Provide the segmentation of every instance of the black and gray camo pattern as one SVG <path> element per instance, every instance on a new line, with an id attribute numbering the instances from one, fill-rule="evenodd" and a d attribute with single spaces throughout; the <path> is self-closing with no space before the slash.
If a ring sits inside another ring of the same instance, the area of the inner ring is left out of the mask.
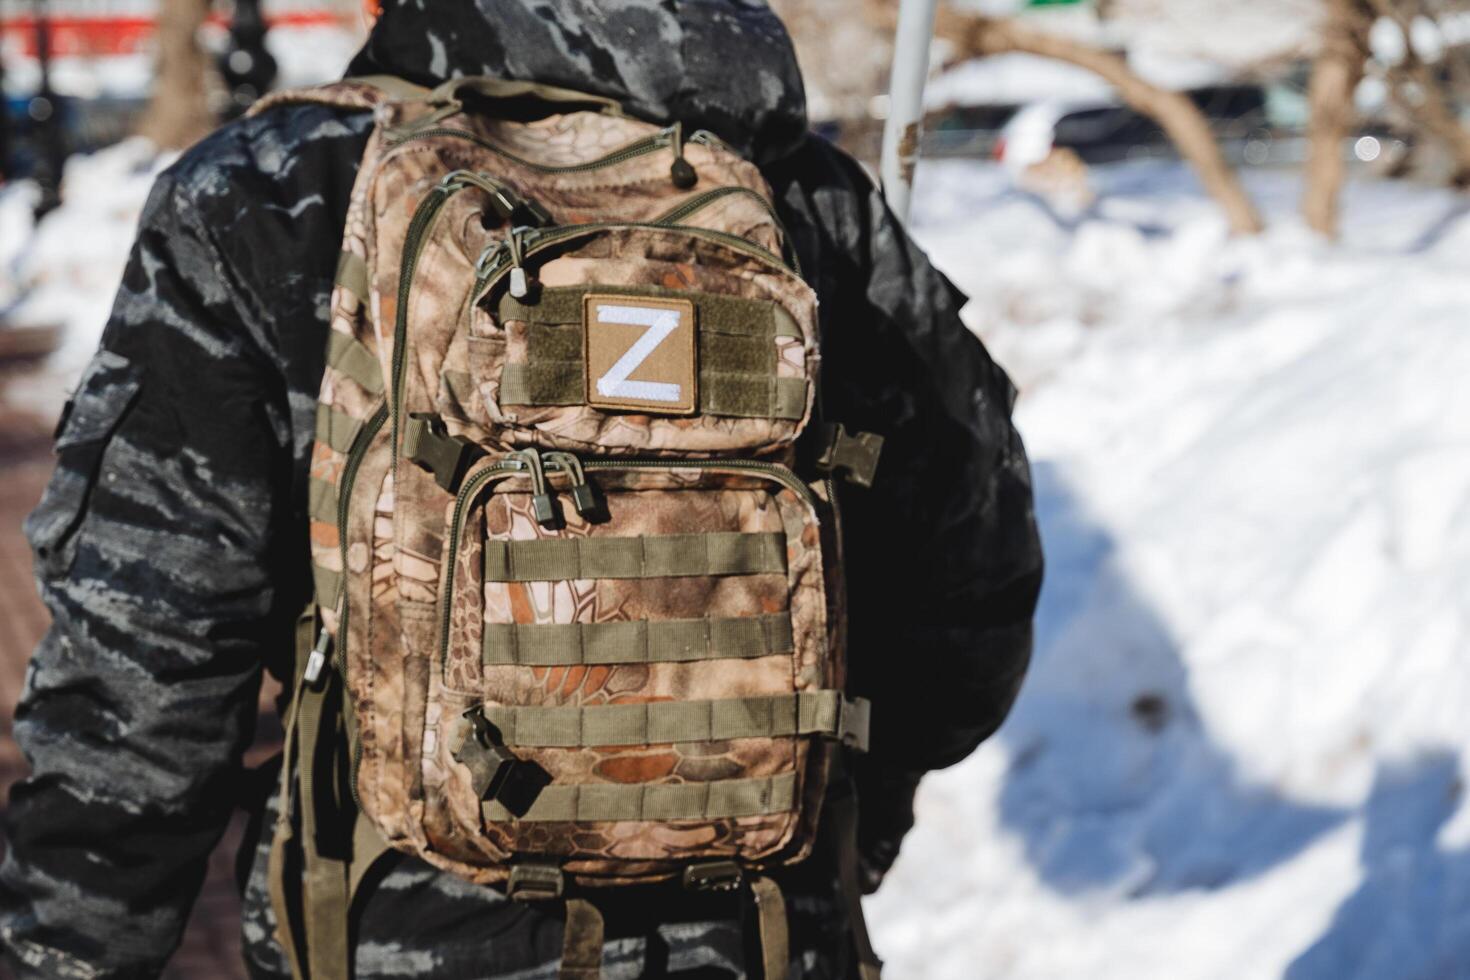
<path id="1" fill-rule="evenodd" d="M 255 977 L 285 976 L 263 883 L 272 772 L 244 772 L 262 669 L 288 675 L 293 615 L 309 595 L 305 487 L 335 256 L 368 117 L 314 107 L 287 107 L 231 125 L 188 153 L 154 188 L 106 335 L 59 434 L 57 473 L 29 526 L 42 593 L 56 620 L 30 667 L 15 732 L 35 772 L 13 789 L 5 826 L 9 847 L 0 875 L 0 941 L 21 977 L 155 977 L 178 942 L 211 851 L 236 805 L 257 814 L 242 862 L 247 964 Z M 619 17 L 697 15 L 706 50 L 731 65 L 771 64 L 768 88 L 717 88 L 728 124 L 715 132 L 767 148 L 769 176 L 822 302 L 828 415 L 889 437 L 875 488 L 846 496 L 854 689 L 874 700 L 875 750 L 859 772 L 864 856 L 876 881 L 912 822 L 911 796 L 920 773 L 961 759 L 1001 722 L 1024 674 L 1041 565 L 1025 457 L 1010 421 L 1011 385 L 957 318 L 962 299 L 904 236 L 856 164 L 819 140 L 761 136 L 798 131 L 803 123 L 787 42 L 760 4 L 709 1 L 615 5 Z M 358 977 L 552 977 L 562 926 L 551 911 L 515 904 L 405 858 L 394 864 L 364 906 L 356 958 Z M 608 976 L 743 976 L 748 938 L 729 908 L 640 894 L 609 922 Z M 537 48 L 549 27 L 510 34 L 515 17 L 547 17 L 589 5 L 484 0 L 477 29 L 466 5 L 394 6 L 368 48 L 377 68 L 417 77 L 481 71 L 484 50 Z M 817 862 L 789 881 L 795 966 L 804 977 L 848 977 L 851 964 L 828 865 Z M 559 71 L 544 50 L 520 66 L 560 85 L 619 64 L 597 87 L 651 115 L 676 96 L 630 66 L 649 35 L 621 36 L 595 23 L 576 36 L 601 51 Z M 424 19 L 426 46 L 385 38 L 401 15 Z M 710 35 L 717 23 L 735 25 L 724 41 Z"/>

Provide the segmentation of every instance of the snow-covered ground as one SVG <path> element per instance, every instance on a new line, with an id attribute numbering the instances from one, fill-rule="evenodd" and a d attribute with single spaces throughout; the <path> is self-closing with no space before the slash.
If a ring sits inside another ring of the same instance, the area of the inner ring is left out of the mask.
<path id="1" fill-rule="evenodd" d="M 1356 185 L 1348 197 L 1345 244 L 1334 249 L 1307 235 L 1290 218 L 1295 180 L 1255 174 L 1251 186 L 1277 226 L 1260 240 L 1233 241 L 1176 166 L 1139 163 L 1097 174 L 1104 201 L 1095 215 L 1064 228 L 985 167 L 942 163 L 920 169 L 916 234 L 974 299 L 966 316 L 1024 388 L 1017 415 L 1031 452 L 1048 563 L 1033 669 L 1011 719 L 971 760 L 924 783 L 917 827 L 886 886 L 870 904 L 878 944 L 896 978 L 1252 978 L 1401 980 L 1470 976 L 1470 808 L 1463 806 L 1464 748 L 1470 739 L 1470 333 L 1470 204 L 1447 194 L 1401 185 Z"/>
<path id="2" fill-rule="evenodd" d="M 1333 248 L 1303 232 L 1290 217 L 1297 186 L 1290 176 L 1252 173 L 1251 188 L 1274 222 L 1263 238 L 1235 242 L 1177 165 L 1140 162 L 1095 173 L 1102 203 L 1082 220 L 1058 221 L 987 164 L 942 163 L 920 169 L 916 234 L 974 299 L 966 315 L 1024 389 L 1017 413 L 1031 452 L 1049 564 L 1033 669 L 1011 720 L 971 760 L 924 783 L 917 828 L 887 884 L 869 905 L 892 978 L 1408 980 L 1470 976 L 1470 808 L 1462 807 L 1463 749 L 1470 739 L 1470 371 L 1470 203 L 1446 193 L 1397 184 L 1356 184 L 1347 197 L 1345 243 Z M 0 305 L 16 321 L 67 324 L 56 376 L 72 376 L 96 340 L 154 164 L 136 143 L 72 163 L 67 206 L 30 234 L 24 188 L 0 190 Z"/>

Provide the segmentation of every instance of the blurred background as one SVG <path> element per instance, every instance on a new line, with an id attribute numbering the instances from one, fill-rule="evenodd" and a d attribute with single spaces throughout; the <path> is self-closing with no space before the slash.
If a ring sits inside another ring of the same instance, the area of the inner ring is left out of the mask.
<path id="1" fill-rule="evenodd" d="M 911 231 L 972 300 L 964 317 L 1016 380 L 1049 564 L 1032 671 L 1011 720 L 972 759 L 924 782 L 916 830 L 870 912 L 893 978 L 1470 978 L 1470 809 L 1463 804 L 1470 710 L 1470 196 L 1470 2 L 1439 0 L 990 0 L 941 8 Z M 150 180 L 188 144 L 271 88 L 336 78 L 363 37 L 358 0 L 0 0 L 0 709 L 0 786 L 24 771 L 7 723 L 30 649 L 45 626 L 18 526 L 48 477 L 50 430 L 67 392 L 96 345 Z M 875 164 L 896 18 L 892 0 L 772 0 L 795 34 L 816 127 Z M 240 977 L 227 839 L 171 977 Z"/>

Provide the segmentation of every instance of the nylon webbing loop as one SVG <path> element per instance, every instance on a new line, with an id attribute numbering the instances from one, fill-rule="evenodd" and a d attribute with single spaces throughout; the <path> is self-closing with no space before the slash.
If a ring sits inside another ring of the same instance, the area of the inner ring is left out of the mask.
<path id="1" fill-rule="evenodd" d="M 702 369 L 699 375 L 700 411 L 705 414 L 731 417 L 762 418 L 797 421 L 805 415 L 808 386 L 806 379 L 762 374 L 723 373 Z M 587 400 L 583 360 L 557 362 L 509 363 L 503 367 L 499 400 L 504 405 L 539 407 L 585 405 Z"/>
<path id="2" fill-rule="evenodd" d="M 504 745 L 532 747 L 562 747 L 648 745 L 689 742 L 711 742 L 745 738 L 814 735 L 841 737 L 853 711 L 844 709 L 844 698 L 839 691 L 820 691 L 791 694 L 710 700 L 562 707 L 485 705 L 482 714 L 498 731 Z"/>
<path id="3" fill-rule="evenodd" d="M 344 251 L 340 254 L 333 283 L 347 292 L 360 306 L 368 302 L 370 287 L 370 273 L 366 260 L 353 252 Z M 332 334 L 338 334 L 333 329 Z"/>
<path id="4" fill-rule="evenodd" d="M 612 784 L 554 785 L 546 787 L 526 814 L 518 818 L 493 800 L 482 804 L 484 819 L 495 822 L 699 820 L 718 819 L 789 812 L 795 805 L 795 774 L 789 772 L 769 777 L 680 784 Z"/>
<path id="5" fill-rule="evenodd" d="M 311 567 L 317 600 L 320 605 L 325 608 L 336 608 L 341 595 L 342 587 L 342 574 L 338 571 L 313 563 Z"/>
<path id="6" fill-rule="evenodd" d="M 483 663 L 487 666 L 511 665 L 542 666 L 684 662 L 720 659 L 750 659 L 793 652 L 794 646 L 790 613 L 778 613 L 751 617 L 557 624 L 484 624 Z"/>
<path id="7" fill-rule="evenodd" d="M 362 426 L 362 421 L 324 403 L 318 409 L 316 423 L 316 440 L 343 454 L 349 453 Z"/>
<path id="8" fill-rule="evenodd" d="M 338 517 L 338 501 L 337 488 L 334 484 L 312 476 L 308 483 L 308 516 L 313 520 L 336 525 Z"/>
<path id="9" fill-rule="evenodd" d="M 779 532 L 753 533 L 715 532 L 622 538 L 556 538 L 485 542 L 484 558 L 486 581 L 566 581 L 584 579 L 620 579 L 784 573 L 786 569 L 785 535 Z"/>
<path id="10" fill-rule="evenodd" d="M 375 354 L 359 341 L 337 330 L 331 330 L 328 335 L 327 364 L 355 382 L 371 395 L 380 395 L 384 389 L 381 367 Z"/>
<path id="11" fill-rule="evenodd" d="M 789 924 L 784 896 L 778 884 L 770 878 L 758 876 L 751 879 L 751 891 L 757 910 L 758 933 L 760 941 L 764 980 L 787 980 L 790 974 L 789 935 Z"/>

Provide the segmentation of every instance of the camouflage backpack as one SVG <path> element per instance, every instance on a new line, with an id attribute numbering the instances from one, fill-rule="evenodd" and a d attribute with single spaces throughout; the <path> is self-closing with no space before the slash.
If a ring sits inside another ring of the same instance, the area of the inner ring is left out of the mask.
<path id="1" fill-rule="evenodd" d="M 809 856 L 841 746 L 866 747 L 867 703 L 844 696 L 843 615 L 833 469 L 869 479 L 878 441 L 817 426 L 817 298 L 799 273 L 760 171 L 710 134 L 629 119 L 609 100 L 535 85 L 463 78 L 431 92 L 388 78 L 275 95 L 260 106 L 308 100 L 374 111 L 376 122 L 353 190 L 338 276 L 308 491 L 315 602 L 302 619 L 271 878 L 279 932 L 298 976 L 347 976 L 350 900 L 376 857 L 392 848 L 519 899 L 566 902 L 565 977 L 599 976 L 603 933 L 599 902 L 615 900 L 614 886 L 651 883 L 739 892 L 755 901 L 766 977 L 787 975 L 784 900 L 770 873 Z M 859 920 L 855 925 L 866 977 L 877 972 Z M 852 800 L 825 802 L 850 832 Z M 840 863 L 849 886 L 856 875 L 851 852 Z"/>

